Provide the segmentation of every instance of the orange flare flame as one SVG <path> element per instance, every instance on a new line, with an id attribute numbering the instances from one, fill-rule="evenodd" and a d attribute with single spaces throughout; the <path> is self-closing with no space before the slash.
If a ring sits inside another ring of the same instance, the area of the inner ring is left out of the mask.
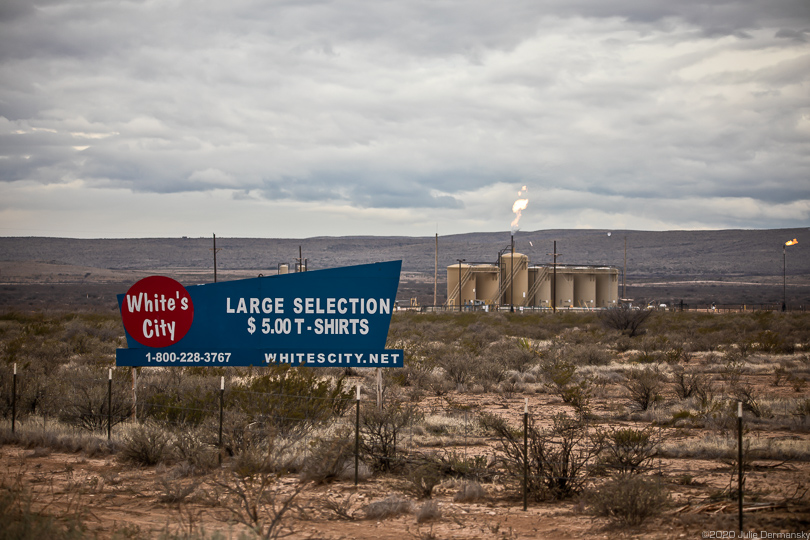
<path id="1" fill-rule="evenodd" d="M 789 246 L 798 244 L 798 240 L 794 238 L 794 239 L 789 241 L 784 244 L 787 246 Z"/>
<path id="2" fill-rule="evenodd" d="M 519 222 L 521 215 L 522 210 L 525 210 L 528 204 L 528 198 L 520 198 L 513 203 L 512 211 L 516 214 L 516 218 L 512 221 L 511 226 L 513 233 L 518 230 L 519 226 Z M 527 191 L 527 187 L 523 186 L 521 190 L 517 194 L 521 196 Z"/>

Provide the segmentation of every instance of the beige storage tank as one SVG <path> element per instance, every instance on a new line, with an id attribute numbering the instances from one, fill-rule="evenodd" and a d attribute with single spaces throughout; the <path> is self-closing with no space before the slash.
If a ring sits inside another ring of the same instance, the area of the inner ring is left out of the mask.
<path id="1" fill-rule="evenodd" d="M 452 306 L 459 306 L 459 292 L 461 293 L 461 305 L 465 305 L 471 303 L 475 298 L 475 293 L 476 281 L 472 272 L 471 266 L 463 263 L 447 266 L 447 305 Z M 459 277 L 462 279 L 461 292 L 459 289 Z"/>
<path id="2" fill-rule="evenodd" d="M 501 304 L 506 305 L 524 306 L 528 300 L 527 296 L 528 290 L 528 256 L 516 252 L 513 259 L 512 253 L 507 252 L 501 256 L 501 283 L 508 283 L 511 276 L 514 280 L 504 289 Z M 512 292 L 514 286 L 514 295 Z"/>
<path id="3" fill-rule="evenodd" d="M 475 299 L 488 303 L 497 297 L 499 286 L 498 266 L 493 265 L 478 265 L 474 268 L 475 276 Z"/>
<path id="4" fill-rule="evenodd" d="M 596 308 L 596 279 L 594 274 L 588 269 L 583 268 L 574 270 L 574 307 L 591 308 Z"/>
<path id="5" fill-rule="evenodd" d="M 574 275 L 567 269 L 558 267 L 556 273 L 556 300 L 557 308 L 564 307 L 568 307 L 573 304 L 574 294 Z"/>
<path id="6" fill-rule="evenodd" d="M 608 267 L 606 268 L 600 268 L 596 269 L 596 297 L 597 307 L 604 308 L 616 307 L 618 304 L 618 270 L 613 268 Z"/>
<path id="7" fill-rule="evenodd" d="M 280 263 L 278 267 L 278 274 L 280 275 L 289 273 L 289 265 L 286 263 Z"/>
<path id="8" fill-rule="evenodd" d="M 530 291 L 534 290 L 534 294 L 528 300 L 528 305 L 539 307 L 551 307 L 551 269 L 547 267 L 534 267 L 529 269 L 529 285 Z"/>

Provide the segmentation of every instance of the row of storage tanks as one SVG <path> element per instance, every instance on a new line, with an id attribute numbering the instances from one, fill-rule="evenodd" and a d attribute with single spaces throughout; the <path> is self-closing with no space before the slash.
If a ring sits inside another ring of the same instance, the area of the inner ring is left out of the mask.
<path id="1" fill-rule="evenodd" d="M 447 267 L 448 306 L 471 305 L 511 305 L 523 307 L 551 308 L 555 299 L 557 308 L 605 308 L 617 306 L 618 301 L 618 268 L 606 266 L 589 266 L 557 265 L 555 278 L 554 264 L 529 266 L 528 255 L 517 253 L 505 253 L 500 258 L 499 264 L 455 264 Z M 557 295 L 552 294 L 553 287 Z"/>

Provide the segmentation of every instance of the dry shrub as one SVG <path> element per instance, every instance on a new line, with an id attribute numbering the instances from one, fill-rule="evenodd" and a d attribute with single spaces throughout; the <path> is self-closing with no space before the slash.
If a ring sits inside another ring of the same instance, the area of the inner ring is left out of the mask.
<path id="1" fill-rule="evenodd" d="M 422 523 L 433 520 L 440 519 L 442 515 L 438 502 L 430 500 L 423 503 L 417 511 L 417 515 L 416 517 L 417 523 Z"/>
<path id="2" fill-rule="evenodd" d="M 413 503 L 409 500 L 401 498 L 395 495 L 392 495 L 382 500 L 370 503 L 363 508 L 363 511 L 366 519 L 379 520 L 395 517 L 405 514 L 412 513 L 414 509 Z"/>
<path id="3" fill-rule="evenodd" d="M 594 439 L 596 445 L 601 447 L 600 457 L 600 463 L 607 468 L 622 474 L 635 474 L 644 472 L 649 469 L 656 454 L 660 443 L 659 439 L 655 435 L 654 427 L 650 426 L 644 429 L 624 428 L 616 428 L 608 430 L 598 430 Z"/>
<path id="4" fill-rule="evenodd" d="M 416 421 L 419 417 L 419 413 L 415 405 L 398 402 L 392 402 L 382 409 L 372 406 L 365 407 L 362 412 L 360 429 L 361 443 L 361 451 L 373 465 L 374 469 L 381 471 L 389 471 L 394 467 L 397 450 L 397 438 L 402 430 Z"/>
<path id="5" fill-rule="evenodd" d="M 795 408 L 793 412 L 793 415 L 800 419 L 803 423 L 807 421 L 810 416 L 810 398 L 805 398 L 797 403 Z"/>
<path id="6" fill-rule="evenodd" d="M 407 485 L 407 491 L 419 499 L 431 499 L 434 488 L 441 483 L 442 477 L 439 464 L 431 460 L 427 460 L 419 464 L 409 467 L 406 475 Z"/>
<path id="7" fill-rule="evenodd" d="M 613 359 L 613 355 L 605 347 L 595 344 L 588 343 L 576 346 L 571 352 L 571 355 L 576 359 L 578 364 L 583 365 L 609 365 Z"/>
<path id="8" fill-rule="evenodd" d="M 180 469 L 173 469 L 164 474 L 158 475 L 158 489 L 159 493 L 158 500 L 163 503 L 172 504 L 181 503 L 197 489 L 199 485 L 198 481 L 183 482 L 179 479 L 186 474 Z"/>
<path id="9" fill-rule="evenodd" d="M 655 481 L 649 480 L 641 476 L 620 476 L 605 483 L 587 497 L 591 510 L 595 515 L 605 517 L 622 524 L 633 526 L 639 525 L 647 518 L 659 513 L 668 499 L 668 495 Z"/>
<path id="10" fill-rule="evenodd" d="M 618 331 L 629 337 L 634 337 L 643 333 L 641 327 L 651 314 L 652 310 L 640 310 L 634 309 L 624 306 L 608 309 L 601 312 L 601 320 L 603 325 L 607 328 Z"/>
<path id="11" fill-rule="evenodd" d="M 161 428 L 153 424 L 149 423 L 137 427 L 124 437 L 123 447 L 118 457 L 124 461 L 140 465 L 152 466 L 162 462 L 169 454 L 170 435 Z"/>
<path id="12" fill-rule="evenodd" d="M 679 399 L 683 400 L 688 399 L 694 396 L 702 401 L 712 393 L 711 381 L 705 374 L 701 373 L 695 369 L 687 369 L 681 366 L 674 366 L 670 380 L 672 384 L 673 390 Z"/>
<path id="13" fill-rule="evenodd" d="M 228 522 L 236 522 L 248 526 L 258 538 L 270 539 L 288 536 L 294 532 L 287 520 L 287 515 L 297 508 L 296 500 L 306 484 L 297 483 L 292 486 L 286 486 L 281 483 L 278 475 L 264 472 L 246 475 L 234 469 L 223 471 L 213 485 L 213 491 L 208 496 L 211 501 L 216 503 L 229 512 Z"/>
<path id="14" fill-rule="evenodd" d="M 641 411 L 645 411 L 651 406 L 662 399 L 661 394 L 663 387 L 663 379 L 659 369 L 648 367 L 643 369 L 633 369 L 628 373 L 627 378 L 622 384 L 628 391 L 631 402 Z"/>
<path id="15" fill-rule="evenodd" d="M 319 484 L 325 484 L 341 478 L 346 478 L 354 473 L 354 439 L 348 431 L 332 438 L 318 439 L 311 444 L 310 452 L 303 463 L 300 475 L 302 480 Z"/>
<path id="16" fill-rule="evenodd" d="M 577 365 L 565 347 L 550 349 L 541 363 L 541 370 L 545 380 L 546 387 L 553 393 L 557 395 L 567 404 L 573 406 L 580 416 L 584 416 L 588 413 L 592 391 L 592 387 L 590 379 L 579 374 Z"/>
<path id="17" fill-rule="evenodd" d="M 480 483 L 472 481 L 465 481 L 461 486 L 453 498 L 454 502 L 460 502 L 464 503 L 475 502 L 483 499 L 487 496 L 486 492 Z"/>
<path id="18" fill-rule="evenodd" d="M 528 478 L 526 488 L 530 496 L 538 501 L 568 498 L 581 492 L 588 480 L 591 473 L 591 461 L 599 451 L 598 447 L 585 444 L 586 426 L 582 420 L 559 413 L 552 418 L 552 426 L 547 429 L 537 429 L 533 416 L 529 417 L 527 436 L 528 442 Z M 499 440 L 499 451 L 509 477 L 516 481 L 523 478 L 526 463 L 523 430 L 511 427 L 501 418 L 494 415 L 483 415 L 481 421 L 483 425 L 493 432 Z"/>
<path id="19" fill-rule="evenodd" d="M 219 466 L 219 452 L 213 441 L 209 441 L 210 433 L 199 429 L 189 428 L 175 431 L 171 446 L 172 457 L 176 460 L 185 463 L 190 474 L 211 470 Z"/>

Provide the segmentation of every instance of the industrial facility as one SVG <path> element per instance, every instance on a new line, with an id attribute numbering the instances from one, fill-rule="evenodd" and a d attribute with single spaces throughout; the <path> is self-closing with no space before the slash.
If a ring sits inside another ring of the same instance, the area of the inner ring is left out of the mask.
<path id="1" fill-rule="evenodd" d="M 507 252 L 500 255 L 498 263 L 467 263 L 463 260 L 447 267 L 447 305 L 459 307 L 468 306 L 485 306 L 490 309 L 506 306 L 525 308 L 567 308 L 600 309 L 618 306 L 618 287 L 619 269 L 610 266 L 548 264 L 530 265 L 528 255 Z"/>

